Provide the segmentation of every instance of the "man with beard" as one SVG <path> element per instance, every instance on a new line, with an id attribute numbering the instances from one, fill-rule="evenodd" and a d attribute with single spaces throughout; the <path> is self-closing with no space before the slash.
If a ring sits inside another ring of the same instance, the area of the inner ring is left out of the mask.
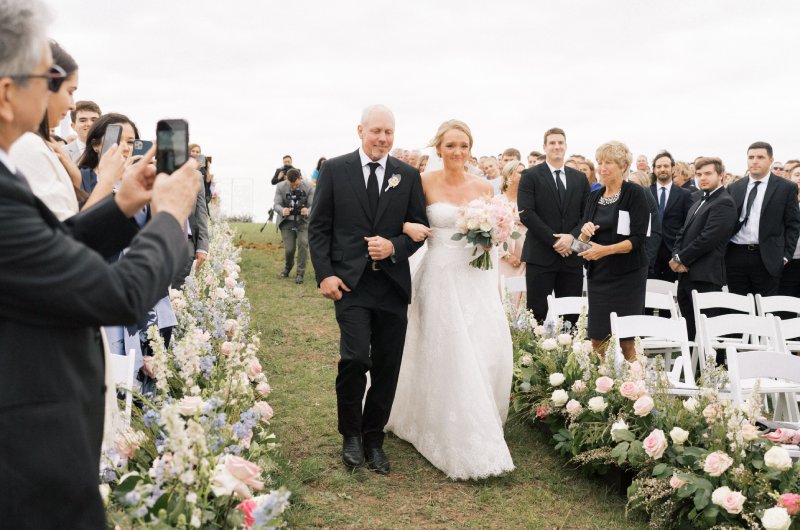
<path id="1" fill-rule="evenodd" d="M 662 228 L 662 239 L 656 258 L 651 278 L 672 282 L 678 279 L 677 273 L 669 266 L 676 237 L 682 228 L 692 202 L 690 191 L 673 184 L 672 179 L 674 160 L 670 152 L 664 151 L 654 157 L 653 170 L 656 182 L 650 186 L 650 190 L 658 205 L 658 215 Z"/>

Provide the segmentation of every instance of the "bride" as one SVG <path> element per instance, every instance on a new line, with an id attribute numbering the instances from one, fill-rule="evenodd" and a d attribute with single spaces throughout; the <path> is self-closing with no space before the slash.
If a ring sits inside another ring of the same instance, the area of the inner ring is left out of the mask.
<path id="1" fill-rule="evenodd" d="M 504 438 L 503 427 L 507 416 L 512 379 L 512 341 L 498 292 L 496 274 L 469 266 L 474 248 L 464 240 L 452 241 L 460 205 L 493 192 L 490 182 L 465 172 L 465 165 L 470 159 L 473 138 L 467 124 L 452 119 L 441 125 L 432 143 L 443 162 L 443 169 L 425 173 L 422 178 L 430 227 L 406 222 L 404 232 L 417 241 L 428 237 L 428 250 L 412 280 L 413 287 L 405 346 L 396 395 L 386 430 L 413 444 L 422 455 L 452 479 L 478 479 L 500 474 L 515 469 Z"/>

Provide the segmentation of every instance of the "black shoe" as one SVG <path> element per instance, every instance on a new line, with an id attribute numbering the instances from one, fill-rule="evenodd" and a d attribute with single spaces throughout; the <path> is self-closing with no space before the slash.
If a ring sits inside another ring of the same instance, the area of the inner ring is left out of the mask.
<path id="1" fill-rule="evenodd" d="M 390 463 L 384 451 L 381 447 L 366 448 L 366 461 L 369 469 L 379 474 L 385 475 L 389 474 L 390 468 Z"/>
<path id="2" fill-rule="evenodd" d="M 363 444 L 360 436 L 346 436 L 343 438 L 342 457 L 342 463 L 349 469 L 353 469 L 364 465 L 365 461 Z"/>
<path id="3" fill-rule="evenodd" d="M 287 270 L 283 270 L 279 275 L 280 278 L 287 278 L 289 275 L 289 271 Z"/>
<path id="4" fill-rule="evenodd" d="M 302 275 L 298 275 L 297 277 L 296 275 L 295 282 L 297 284 L 302 284 L 304 281 L 304 279 Z"/>

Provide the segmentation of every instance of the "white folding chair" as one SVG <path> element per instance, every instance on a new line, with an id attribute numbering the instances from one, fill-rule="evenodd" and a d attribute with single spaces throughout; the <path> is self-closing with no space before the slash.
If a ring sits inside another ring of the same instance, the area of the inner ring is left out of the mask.
<path id="1" fill-rule="evenodd" d="M 127 355 L 109 354 L 114 384 L 119 389 L 125 391 L 126 394 L 124 415 L 129 419 L 131 415 L 132 401 L 132 392 L 134 384 L 135 350 L 131 349 Z"/>
<path id="2" fill-rule="evenodd" d="M 739 406 L 745 399 L 748 387 L 752 390 L 752 385 L 749 381 L 765 379 L 760 389 L 763 393 L 767 388 L 769 393 L 778 395 L 774 410 L 774 419 L 795 422 L 800 421 L 800 411 L 794 394 L 800 389 L 800 358 L 782 352 L 770 351 L 757 351 L 739 352 L 733 346 L 726 349 L 732 401 L 735 406 Z M 776 386 L 783 386 L 778 390 Z"/>
<path id="3" fill-rule="evenodd" d="M 800 298 L 788 296 L 770 296 L 766 297 L 756 294 L 755 299 L 757 314 L 763 316 L 769 313 L 784 312 L 794 314 L 795 317 L 800 317 Z"/>
<path id="4" fill-rule="evenodd" d="M 800 317 L 796 318 L 790 319 L 779 319 L 778 323 L 781 334 L 785 344 L 786 349 L 790 352 L 800 354 Z"/>
<path id="5" fill-rule="evenodd" d="M 655 279 L 647 279 L 646 284 L 646 291 L 651 292 L 665 294 L 669 294 L 675 297 L 678 291 L 678 281 L 671 282 Z"/>
<path id="6" fill-rule="evenodd" d="M 504 298 L 508 294 L 513 294 L 527 291 L 526 276 L 514 276 L 508 277 L 501 275 L 500 278 L 500 286 L 501 294 Z"/>
<path id="7" fill-rule="evenodd" d="M 715 356 L 717 350 L 733 347 L 738 351 L 743 350 L 754 350 L 786 352 L 785 345 L 778 324 L 778 319 L 773 316 L 760 316 L 740 314 L 728 314 L 715 317 L 701 315 L 698 325 L 700 360 L 702 369 L 708 356 Z M 743 338 L 733 337 L 727 335 L 742 334 Z"/>
<path id="8" fill-rule="evenodd" d="M 659 316 L 660 312 L 665 310 L 669 311 L 672 319 L 676 319 L 680 317 L 676 300 L 674 296 L 670 293 L 663 293 L 652 291 L 646 291 L 645 302 L 645 309 L 652 309 L 655 316 Z"/>
<path id="9" fill-rule="evenodd" d="M 688 340 L 685 318 L 681 317 L 674 319 L 666 319 L 662 317 L 647 315 L 619 316 L 615 312 L 610 315 L 611 332 L 613 336 L 619 338 L 626 338 L 637 337 L 641 338 L 645 353 L 651 352 L 648 344 L 655 345 L 652 349 L 670 359 L 670 363 L 665 362 L 671 387 L 669 393 L 684 395 L 695 394 L 697 390 L 691 361 L 690 344 Z M 620 363 L 623 359 L 621 347 L 617 341 L 616 361 Z M 680 355 L 672 364 L 671 359 L 672 351 L 679 351 Z"/>
<path id="10" fill-rule="evenodd" d="M 555 298 L 552 294 L 547 296 L 548 306 L 548 311 L 546 321 L 557 321 L 561 316 L 568 315 L 580 315 L 584 313 L 588 313 L 588 297 L 567 297 Z"/>
<path id="11" fill-rule="evenodd" d="M 751 315 L 756 315 L 754 298 L 752 294 L 740 295 L 724 292 L 715 292 L 699 293 L 694 289 L 692 293 L 693 311 L 695 319 L 696 328 L 698 336 L 693 338 L 698 344 L 700 329 L 699 324 L 702 311 L 709 309 L 724 309 L 731 310 Z M 747 337 L 743 336 L 741 342 L 747 342 Z"/>

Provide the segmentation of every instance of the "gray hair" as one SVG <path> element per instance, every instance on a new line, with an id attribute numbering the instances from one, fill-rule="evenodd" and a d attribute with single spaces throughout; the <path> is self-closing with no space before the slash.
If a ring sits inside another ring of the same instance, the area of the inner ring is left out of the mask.
<path id="1" fill-rule="evenodd" d="M 32 73 L 41 60 L 47 36 L 46 27 L 50 20 L 49 12 L 39 0 L 0 0 L 0 77 L 7 77 Z M 23 86 L 27 83 L 28 79 L 21 79 L 18 84 Z"/>
<path id="2" fill-rule="evenodd" d="M 376 113 L 383 114 L 387 114 L 391 116 L 393 123 L 395 119 L 393 112 L 389 108 L 384 105 L 380 104 L 375 104 L 367 107 L 363 110 L 360 123 L 362 125 L 366 125 L 368 120 L 371 115 Z"/>

